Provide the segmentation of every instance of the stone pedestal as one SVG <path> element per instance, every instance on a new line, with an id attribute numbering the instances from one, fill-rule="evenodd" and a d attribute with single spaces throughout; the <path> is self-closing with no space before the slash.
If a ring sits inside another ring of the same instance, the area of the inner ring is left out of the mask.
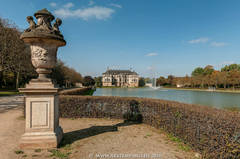
<path id="1" fill-rule="evenodd" d="M 55 88 L 52 82 L 36 81 L 31 81 L 25 88 L 19 89 L 21 92 L 25 93 L 26 97 L 26 104 L 25 102 L 26 108 L 26 119 L 25 134 L 23 134 L 20 143 L 20 148 L 24 149 L 27 148 L 35 149 L 38 148 L 54 148 L 58 146 L 62 138 L 63 134 L 62 128 L 59 125 L 59 110 L 58 95 L 57 93 L 59 88 Z"/>
<path id="2" fill-rule="evenodd" d="M 37 79 L 32 79 L 30 83 L 24 88 L 18 90 L 26 95 L 26 104 L 25 102 L 26 110 L 26 124 L 25 133 L 22 137 L 20 143 L 20 148 L 29 148 L 33 149 L 40 148 L 56 148 L 59 144 L 62 138 L 63 134 L 62 128 L 59 125 L 59 117 L 58 88 L 54 86 L 49 76 L 56 64 L 57 58 L 57 51 L 59 47 L 67 45 L 64 38 L 59 29 L 59 27 L 62 23 L 61 19 L 57 18 L 54 24 L 51 23 L 55 18 L 47 9 L 38 10 L 34 15 L 37 20 L 37 25 L 32 16 L 27 16 L 27 22 L 29 23 L 29 27 L 24 31 L 20 37 L 26 44 L 30 46 L 31 50 L 31 60 L 33 65 L 36 69 L 36 71 L 39 75 Z"/>

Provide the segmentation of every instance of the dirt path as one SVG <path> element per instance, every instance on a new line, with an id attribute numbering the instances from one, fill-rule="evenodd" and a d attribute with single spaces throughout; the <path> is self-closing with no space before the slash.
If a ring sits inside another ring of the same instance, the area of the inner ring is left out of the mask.
<path id="1" fill-rule="evenodd" d="M 86 159 L 99 158 L 120 158 L 122 155 L 122 158 L 145 158 L 155 158 L 152 156 L 156 154 L 155 159 L 195 159 L 195 153 L 191 151 L 186 152 L 181 149 L 178 144 L 169 140 L 164 133 L 158 130 L 144 124 L 132 125 L 123 124 L 121 120 L 99 119 L 73 119 L 75 120 L 67 119 L 60 119 L 60 123 L 65 133 L 62 146 L 56 150 L 24 150 L 20 151 L 18 147 L 20 137 L 24 132 L 24 120 L 22 117 L 22 111 L 14 109 L 4 113 L 0 113 L 0 158 L 3 159 L 28 158 L 26 159 L 34 158 L 38 159 L 55 158 Z"/>

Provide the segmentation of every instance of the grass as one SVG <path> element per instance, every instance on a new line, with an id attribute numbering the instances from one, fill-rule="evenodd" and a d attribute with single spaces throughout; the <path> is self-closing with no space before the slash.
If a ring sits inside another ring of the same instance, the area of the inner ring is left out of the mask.
<path id="1" fill-rule="evenodd" d="M 234 112 L 240 112 L 240 108 L 238 107 L 233 106 L 231 107 L 223 107 L 223 109 Z"/>
<path id="2" fill-rule="evenodd" d="M 162 88 L 167 89 L 171 89 L 180 90 L 195 91 L 205 91 L 209 92 L 209 89 L 207 88 L 192 88 L 180 87 L 182 88 L 172 87 L 165 86 Z M 232 89 L 226 88 L 227 89 L 221 88 L 219 88 L 211 92 L 229 93 L 240 93 L 240 89 L 234 89 L 230 88 Z"/>
<path id="3" fill-rule="evenodd" d="M 16 150 L 15 153 L 18 154 L 22 154 L 25 153 L 21 150 Z"/>
<path id="4" fill-rule="evenodd" d="M 24 116 L 20 116 L 16 118 L 19 120 L 25 120 Z"/>
<path id="5" fill-rule="evenodd" d="M 35 152 L 41 152 L 43 150 L 39 149 L 35 149 Z"/>
<path id="6" fill-rule="evenodd" d="M 62 159 L 66 159 L 70 157 L 68 156 L 72 153 L 70 152 L 63 152 L 59 150 L 55 149 L 51 149 L 53 150 L 49 150 L 49 152 L 53 153 L 49 156 L 52 157 L 56 157 Z"/>
<path id="7" fill-rule="evenodd" d="M 91 89 L 85 92 L 84 93 L 83 95 L 88 95 L 92 96 L 95 91 L 96 90 Z"/>
<path id="8" fill-rule="evenodd" d="M 191 148 L 187 145 L 179 138 L 171 134 L 167 134 L 168 139 L 176 143 L 179 149 L 187 152 L 191 150 Z"/>
<path id="9" fill-rule="evenodd" d="M 8 96 L 22 94 L 20 92 L 12 91 L 2 91 L 4 92 L 0 92 L 0 96 Z"/>
<path id="10" fill-rule="evenodd" d="M 151 134 L 146 134 L 144 137 L 144 138 L 151 137 L 153 135 Z"/>

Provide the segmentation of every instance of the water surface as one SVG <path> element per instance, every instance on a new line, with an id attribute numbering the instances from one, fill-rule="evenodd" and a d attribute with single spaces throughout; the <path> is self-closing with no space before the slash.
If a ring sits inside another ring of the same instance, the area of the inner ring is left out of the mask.
<path id="1" fill-rule="evenodd" d="M 220 108 L 233 107 L 239 107 L 240 109 L 240 93 L 228 93 L 205 91 L 197 91 L 185 90 L 163 89 L 141 88 L 97 88 L 93 95 L 96 96 L 112 96 L 133 97 L 144 97 L 149 98 L 162 99 L 176 101 L 185 103 L 196 104 L 204 105 L 209 106 Z"/>

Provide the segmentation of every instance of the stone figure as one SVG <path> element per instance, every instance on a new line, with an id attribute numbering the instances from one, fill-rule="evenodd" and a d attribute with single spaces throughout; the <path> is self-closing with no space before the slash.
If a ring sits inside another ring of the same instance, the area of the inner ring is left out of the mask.
<path id="1" fill-rule="evenodd" d="M 44 9 L 37 11 L 34 15 L 37 20 L 37 24 L 35 23 L 33 18 L 32 16 L 28 16 L 27 19 L 28 24 L 29 22 L 29 28 L 24 31 L 25 33 L 29 33 L 29 35 L 28 34 L 24 34 L 23 37 L 25 36 L 32 36 L 31 34 L 39 35 L 44 34 L 50 34 L 47 36 L 53 36 L 51 37 L 59 38 L 63 40 L 63 37 L 60 31 L 59 27 L 62 23 L 62 20 L 58 18 L 56 20 L 54 24 L 52 26 L 52 22 L 55 18 L 48 10 L 44 8 Z"/>
<path id="2" fill-rule="evenodd" d="M 36 23 L 34 21 L 32 16 L 27 16 L 27 21 L 29 24 L 29 28 L 24 31 L 29 32 L 36 28 Z"/>
<path id="3" fill-rule="evenodd" d="M 59 26 L 62 24 L 62 20 L 58 18 L 57 18 L 54 24 L 53 25 L 53 29 L 55 33 L 60 34 Z"/>

